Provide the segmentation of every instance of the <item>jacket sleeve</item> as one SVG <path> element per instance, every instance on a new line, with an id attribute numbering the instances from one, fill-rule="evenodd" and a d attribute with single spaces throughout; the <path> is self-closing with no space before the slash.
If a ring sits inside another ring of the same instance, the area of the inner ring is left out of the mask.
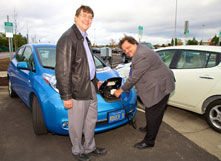
<path id="1" fill-rule="evenodd" d="M 123 91 L 129 92 L 129 91 L 141 78 L 144 74 L 150 67 L 150 63 L 148 61 L 147 57 L 146 57 L 143 55 L 138 55 L 140 56 L 135 58 L 137 59 L 133 62 L 132 63 L 132 73 L 131 75 L 126 81 L 122 87 Z"/>
<path id="2" fill-rule="evenodd" d="M 57 87 L 59 90 L 60 95 L 62 100 L 68 100 L 72 98 L 72 90 L 71 92 L 72 87 L 71 78 L 72 60 L 72 54 L 73 50 L 72 45 L 73 47 L 72 42 L 70 38 L 66 36 L 62 36 L 59 40 L 56 47 L 56 61 L 55 72 L 57 83 Z"/>

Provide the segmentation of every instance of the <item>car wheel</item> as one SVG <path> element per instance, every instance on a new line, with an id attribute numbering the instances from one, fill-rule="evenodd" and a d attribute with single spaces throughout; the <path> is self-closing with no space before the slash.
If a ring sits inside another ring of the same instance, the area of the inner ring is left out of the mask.
<path id="1" fill-rule="evenodd" d="M 206 119 L 210 127 L 211 127 L 216 131 L 220 133 L 221 133 L 221 100 L 217 100 L 219 101 L 215 101 L 208 105 L 207 109 L 206 110 Z"/>
<path id="2" fill-rule="evenodd" d="M 44 122 L 44 118 L 42 112 L 39 102 L 36 96 L 33 97 L 32 106 L 32 116 L 33 128 L 36 135 L 40 135 L 47 134 L 47 132 L 48 132 Z"/>
<path id="3" fill-rule="evenodd" d="M 122 58 L 123 63 L 127 63 L 126 55 L 123 55 Z"/>
<path id="4" fill-rule="evenodd" d="M 8 79 L 8 92 L 10 97 L 16 97 L 17 96 L 13 89 L 12 88 L 10 79 Z"/>

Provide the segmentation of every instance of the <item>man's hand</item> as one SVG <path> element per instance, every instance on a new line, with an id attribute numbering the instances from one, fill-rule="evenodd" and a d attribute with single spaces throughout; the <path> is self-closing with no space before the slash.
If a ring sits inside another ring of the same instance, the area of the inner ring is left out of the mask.
<path id="1" fill-rule="evenodd" d="M 97 84 L 98 90 L 103 82 L 104 84 L 104 81 L 99 81 Z"/>
<path id="2" fill-rule="evenodd" d="M 114 93 L 115 96 L 118 97 L 123 93 L 123 91 L 120 87 L 120 89 L 116 90 Z"/>
<path id="3" fill-rule="evenodd" d="M 72 99 L 68 100 L 63 100 L 64 107 L 68 109 L 71 109 L 72 107 Z"/>

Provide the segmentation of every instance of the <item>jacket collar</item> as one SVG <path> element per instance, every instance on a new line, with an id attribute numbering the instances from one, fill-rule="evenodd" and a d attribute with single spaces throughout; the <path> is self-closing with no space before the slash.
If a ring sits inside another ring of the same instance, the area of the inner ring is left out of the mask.
<path id="1" fill-rule="evenodd" d="M 77 39 L 81 40 L 85 39 L 84 38 L 76 25 L 77 24 L 73 24 L 71 28 L 73 29 L 76 34 Z M 88 43 L 90 48 L 91 48 L 91 43 L 89 39 L 88 38 L 87 36 L 86 39 Z"/>
<path id="2" fill-rule="evenodd" d="M 72 28 L 76 34 L 77 38 L 77 39 L 82 40 L 83 38 L 82 34 L 81 33 L 75 23 L 74 25 L 73 23 Z"/>

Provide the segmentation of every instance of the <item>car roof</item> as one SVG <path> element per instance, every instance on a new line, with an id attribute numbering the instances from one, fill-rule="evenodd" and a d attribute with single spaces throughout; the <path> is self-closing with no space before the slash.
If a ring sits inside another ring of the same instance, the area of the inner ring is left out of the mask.
<path id="1" fill-rule="evenodd" d="M 191 50 L 204 51 L 217 52 L 221 53 L 221 47 L 219 46 L 210 46 L 194 45 L 187 45 L 183 46 L 176 46 L 166 47 L 154 50 L 157 52 L 157 51 L 166 50 L 172 49 L 174 50 L 178 49 Z"/>
<path id="2" fill-rule="evenodd" d="M 34 44 L 26 44 L 25 46 L 39 47 L 56 47 L 56 45 L 52 44 L 45 44 L 47 43 L 43 44 L 36 44 L 32 43 Z"/>

